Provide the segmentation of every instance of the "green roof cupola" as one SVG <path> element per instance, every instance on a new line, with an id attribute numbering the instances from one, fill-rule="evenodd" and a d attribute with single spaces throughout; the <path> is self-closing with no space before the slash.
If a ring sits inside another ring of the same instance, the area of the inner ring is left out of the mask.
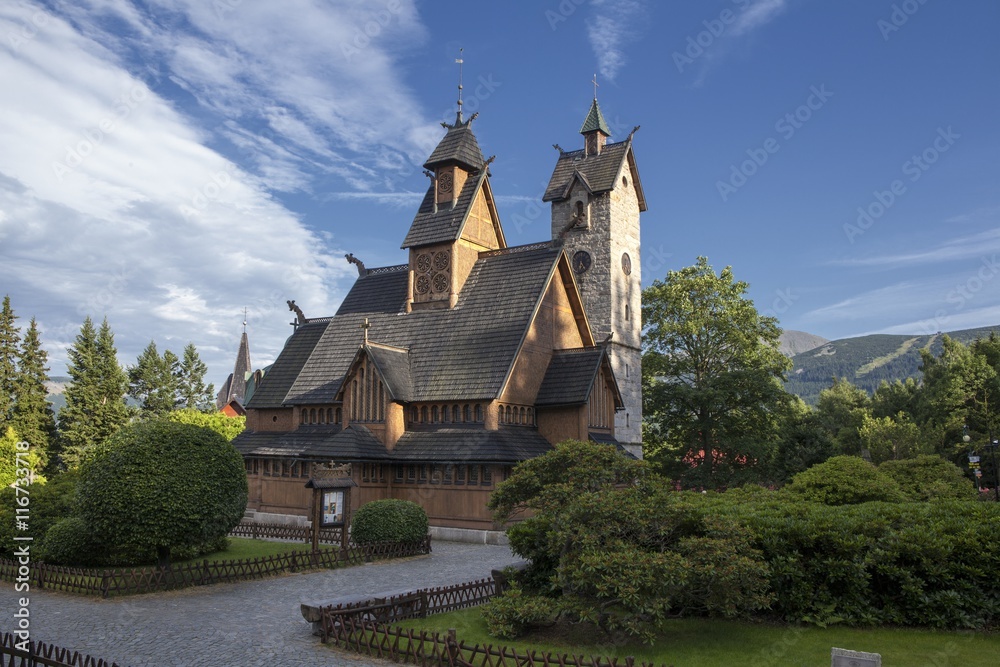
<path id="1" fill-rule="evenodd" d="M 599 155 L 611 133 L 598 104 L 597 98 L 595 97 L 580 132 L 585 137 L 585 155 Z"/>

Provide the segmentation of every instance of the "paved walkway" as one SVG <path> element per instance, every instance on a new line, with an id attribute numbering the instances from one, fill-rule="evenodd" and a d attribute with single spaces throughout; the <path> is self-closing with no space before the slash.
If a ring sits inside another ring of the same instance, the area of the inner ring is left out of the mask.
<path id="1" fill-rule="evenodd" d="M 491 570 L 515 561 L 508 548 L 435 541 L 431 555 L 305 574 L 293 574 L 262 580 L 191 588 L 177 591 L 116 598 L 110 600 L 34 590 L 30 592 L 31 637 L 131 667 L 244 666 L 273 667 L 335 665 L 361 666 L 375 663 L 352 659 L 352 655 L 321 644 L 299 612 L 301 602 L 315 602 L 346 595 L 438 586 L 488 577 Z M 14 630 L 13 614 L 20 596 L 9 582 L 0 582 L 0 631 Z"/>

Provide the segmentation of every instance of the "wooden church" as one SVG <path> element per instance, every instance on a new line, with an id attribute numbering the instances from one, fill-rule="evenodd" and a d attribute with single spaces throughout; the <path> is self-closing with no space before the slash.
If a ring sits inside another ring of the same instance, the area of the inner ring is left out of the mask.
<path id="1" fill-rule="evenodd" d="M 485 505 L 491 492 L 517 463 L 546 453 L 558 442 L 572 437 L 616 444 L 626 453 L 641 457 L 641 395 L 639 215 L 647 208 L 632 149 L 632 134 L 615 144 L 595 97 L 582 129 L 584 149 L 561 151 L 543 200 L 552 206 L 552 237 L 541 243 L 508 247 L 490 183 L 489 165 L 462 109 L 424 165 L 431 183 L 402 244 L 407 263 L 367 269 L 358 259 L 359 277 L 334 316 L 307 320 L 300 314 L 297 328 L 247 403 L 247 430 L 233 442 L 245 458 L 250 490 L 249 508 L 264 520 L 269 515 L 309 515 L 312 493 L 305 485 L 317 464 L 348 464 L 355 487 L 350 495 L 352 507 L 380 498 L 412 499 L 426 509 L 433 527 L 481 531 L 495 528 Z"/>

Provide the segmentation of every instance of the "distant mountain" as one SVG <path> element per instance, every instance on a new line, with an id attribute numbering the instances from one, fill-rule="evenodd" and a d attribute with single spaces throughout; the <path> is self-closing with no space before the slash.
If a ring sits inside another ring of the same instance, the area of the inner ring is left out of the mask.
<path id="1" fill-rule="evenodd" d="M 50 377 L 46 385 L 48 392 L 47 399 L 51 404 L 54 412 L 57 416 L 60 409 L 65 405 L 66 401 L 64 394 L 66 387 L 71 381 L 70 377 L 57 376 L 55 377 Z"/>
<path id="2" fill-rule="evenodd" d="M 829 342 L 829 340 L 819 336 L 805 332 L 790 330 L 785 330 L 779 337 L 780 351 L 787 356 L 792 357 L 796 355 L 816 348 Z"/>
<path id="3" fill-rule="evenodd" d="M 802 397 L 807 403 L 815 404 L 820 391 L 830 386 L 834 377 L 845 378 L 871 394 L 882 381 L 904 380 L 909 377 L 920 378 L 920 349 L 928 349 L 937 356 L 942 348 L 941 333 L 931 335 L 895 335 L 877 334 L 831 341 L 793 356 L 793 369 L 789 373 L 785 389 Z M 949 332 L 951 338 L 966 344 L 995 332 L 1000 336 L 1000 325 Z"/>

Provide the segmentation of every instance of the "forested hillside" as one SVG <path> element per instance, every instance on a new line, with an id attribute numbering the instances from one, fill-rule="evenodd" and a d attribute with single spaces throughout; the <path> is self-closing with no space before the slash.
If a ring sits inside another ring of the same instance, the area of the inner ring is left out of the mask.
<path id="1" fill-rule="evenodd" d="M 871 394 L 882 381 L 920 377 L 920 349 L 929 349 L 935 356 L 941 352 L 941 333 L 921 336 L 878 334 L 832 341 L 820 347 L 792 356 L 794 367 L 788 374 L 787 390 L 800 396 L 808 403 L 815 404 L 820 391 L 830 385 L 834 377 L 844 378 Z M 991 331 L 1000 332 L 1000 325 L 949 332 L 947 336 L 966 344 L 978 338 L 988 337 Z"/>

